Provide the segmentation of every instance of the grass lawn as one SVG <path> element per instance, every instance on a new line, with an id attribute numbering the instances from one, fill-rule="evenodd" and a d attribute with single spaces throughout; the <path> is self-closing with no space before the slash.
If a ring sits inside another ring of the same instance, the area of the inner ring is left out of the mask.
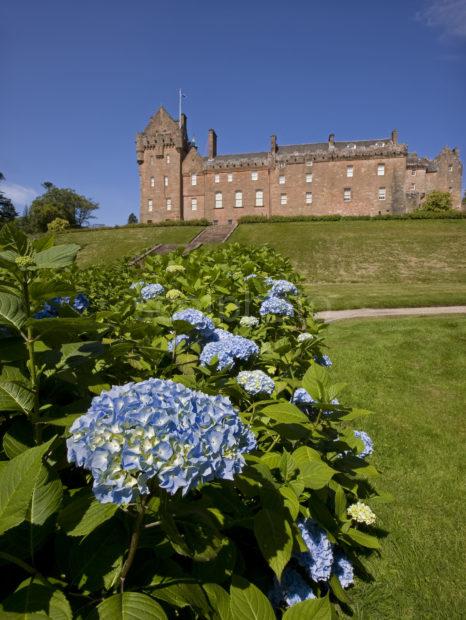
<path id="1" fill-rule="evenodd" d="M 466 317 L 424 317 L 414 318 L 356 320 L 331 324 L 327 332 L 335 379 L 347 382 L 346 394 L 349 402 L 372 410 L 377 413 L 358 425 L 374 438 L 375 450 L 372 460 L 382 473 L 377 487 L 394 495 L 394 503 L 372 505 L 379 518 L 379 525 L 391 533 L 382 543 L 382 557 L 370 560 L 369 567 L 377 580 L 373 583 L 359 583 L 352 595 L 358 619 L 459 619 L 465 617 L 466 602 L 464 594 L 465 550 L 464 506 L 466 502 L 464 464 L 464 405 L 466 398 Z"/>
<path id="2" fill-rule="evenodd" d="M 202 227 L 186 226 L 154 227 L 129 228 L 67 232 L 57 235 L 57 243 L 75 243 L 83 247 L 78 254 L 77 261 L 80 267 L 87 267 L 93 264 L 106 264 L 123 257 L 133 257 L 150 247 L 159 243 L 187 243 L 202 230 Z"/>
<path id="3" fill-rule="evenodd" d="M 305 279 L 307 287 L 319 310 L 365 307 L 382 307 L 466 304 L 466 220 L 410 220 L 406 221 L 366 221 L 298 222 L 266 224 L 241 224 L 231 237 L 232 241 L 258 244 L 267 243 L 291 258 L 294 265 Z"/>

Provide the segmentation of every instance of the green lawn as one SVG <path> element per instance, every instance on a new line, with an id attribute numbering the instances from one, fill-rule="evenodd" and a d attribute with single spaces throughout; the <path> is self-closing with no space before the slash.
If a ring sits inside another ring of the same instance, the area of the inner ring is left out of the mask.
<path id="1" fill-rule="evenodd" d="M 78 255 L 78 265 L 86 268 L 92 264 L 105 264 L 124 257 L 133 257 L 150 247 L 159 243 L 187 243 L 202 230 L 202 227 L 186 226 L 155 227 L 94 230 L 60 233 L 57 237 L 57 243 L 76 243 L 82 247 Z"/>
<path id="2" fill-rule="evenodd" d="M 382 307 L 466 304 L 466 220 L 362 221 L 300 222 L 240 225 L 231 237 L 231 241 L 258 244 L 267 243 L 291 258 L 294 265 L 304 277 L 308 289 L 316 304 L 316 309 L 337 309 L 361 307 Z"/>
<path id="3" fill-rule="evenodd" d="M 379 517 L 379 525 L 391 533 L 383 542 L 382 557 L 371 559 L 369 566 L 376 579 L 374 583 L 359 583 L 352 594 L 358 619 L 423 619 L 459 619 L 465 617 L 466 601 L 464 596 L 465 550 L 464 507 L 466 503 L 464 465 L 464 405 L 466 398 L 466 317 L 426 317 L 348 321 L 331 324 L 327 332 L 335 378 L 348 384 L 343 400 L 373 410 L 376 414 L 359 425 L 373 437 L 375 445 L 373 461 L 382 474 L 377 486 L 395 497 L 393 504 L 372 505 Z"/>

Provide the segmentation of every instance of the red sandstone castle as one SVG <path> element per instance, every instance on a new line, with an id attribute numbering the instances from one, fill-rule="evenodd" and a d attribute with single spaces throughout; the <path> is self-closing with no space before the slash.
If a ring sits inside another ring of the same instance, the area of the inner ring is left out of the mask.
<path id="1" fill-rule="evenodd" d="M 137 135 L 136 148 L 141 190 L 140 222 L 149 223 L 170 219 L 185 220 L 205 218 L 215 223 L 230 223 L 245 215 L 322 215 L 327 214 L 375 216 L 379 214 L 408 212 L 417 207 L 425 196 L 434 189 L 451 192 L 453 208 L 461 208 L 461 188 L 462 166 L 457 149 L 444 148 L 435 159 L 430 160 L 409 152 L 406 144 L 399 144 L 396 129 L 386 139 L 339 142 L 331 133 L 328 142 L 280 146 L 273 134 L 269 151 L 241 154 L 217 155 L 217 133 L 209 129 L 207 157 L 201 156 L 195 144 L 188 139 L 186 117 L 183 113 L 177 123 L 162 106 L 150 120 L 144 132 Z"/>

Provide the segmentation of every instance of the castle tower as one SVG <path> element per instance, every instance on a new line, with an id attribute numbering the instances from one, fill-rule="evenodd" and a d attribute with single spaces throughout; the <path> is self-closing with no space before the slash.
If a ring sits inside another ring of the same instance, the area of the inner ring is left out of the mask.
<path id="1" fill-rule="evenodd" d="M 182 161 L 188 149 L 186 117 L 183 113 L 179 122 L 174 120 L 164 107 L 160 107 L 158 111 L 152 116 L 144 131 L 136 136 L 136 149 L 140 180 L 140 222 L 145 223 L 157 222 L 169 219 L 183 219 L 182 192 L 183 194 L 181 167 Z"/>

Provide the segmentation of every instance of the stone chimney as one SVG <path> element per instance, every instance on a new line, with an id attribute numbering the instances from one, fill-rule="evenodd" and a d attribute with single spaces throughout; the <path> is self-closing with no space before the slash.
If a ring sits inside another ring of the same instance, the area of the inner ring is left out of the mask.
<path id="1" fill-rule="evenodd" d="M 208 136 L 208 159 L 212 159 L 216 157 L 217 155 L 217 136 L 214 130 L 213 129 L 209 129 Z"/>
<path id="2" fill-rule="evenodd" d="M 335 135 L 332 133 L 331 133 L 328 138 L 328 145 L 329 149 L 334 149 L 335 145 Z"/>
<path id="3" fill-rule="evenodd" d="M 183 113 L 182 112 L 180 119 L 180 128 L 183 130 L 185 130 L 187 125 L 187 118 L 185 114 Z"/>
<path id="4" fill-rule="evenodd" d="M 275 134 L 274 134 L 272 135 L 271 136 L 271 153 L 274 154 L 277 152 L 278 148 L 277 142 L 277 138 Z"/>
<path id="5" fill-rule="evenodd" d="M 393 144 L 398 144 L 398 131 L 397 129 L 393 129 L 391 133 L 391 140 Z"/>

